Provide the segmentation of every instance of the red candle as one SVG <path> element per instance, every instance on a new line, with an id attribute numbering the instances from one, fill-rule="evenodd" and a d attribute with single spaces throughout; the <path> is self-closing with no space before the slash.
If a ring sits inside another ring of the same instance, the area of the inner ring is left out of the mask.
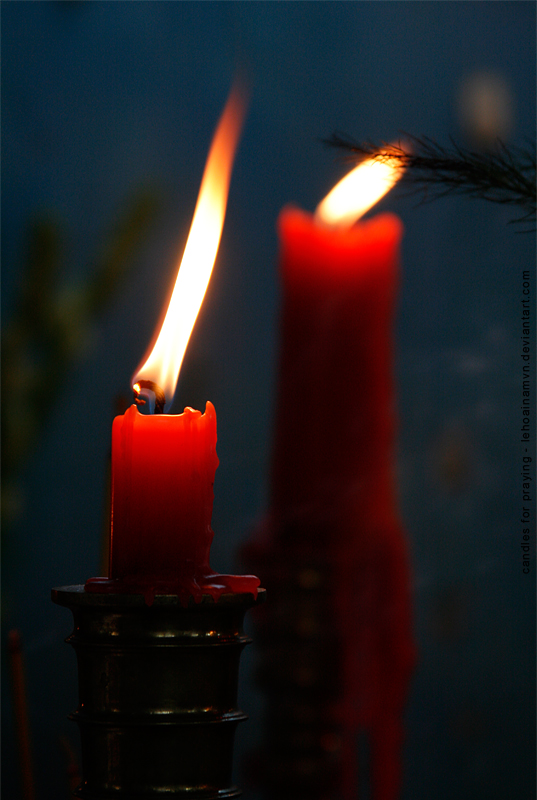
<path id="1" fill-rule="evenodd" d="M 369 738 L 371 796 L 376 800 L 396 800 L 400 784 L 401 715 L 414 658 L 406 545 L 397 510 L 394 474 L 395 403 L 392 372 L 394 311 L 399 277 L 399 251 L 403 230 L 401 220 L 387 213 L 353 224 L 399 177 L 389 164 L 373 162 L 359 166 L 322 202 L 314 216 L 294 208 L 284 209 L 279 218 L 281 284 L 283 295 L 278 395 L 276 408 L 270 515 L 261 535 L 244 553 L 260 572 L 276 607 L 298 591 L 295 586 L 310 580 L 303 569 L 310 569 L 319 592 L 314 604 L 311 586 L 301 598 L 313 619 L 304 619 L 312 630 L 325 631 L 326 646 L 321 635 L 306 644 L 315 651 L 318 665 L 332 665 L 316 677 L 322 687 L 333 680 L 332 692 L 318 695 L 312 717 L 321 721 L 318 755 L 333 770 L 330 753 L 322 750 L 332 744 L 339 757 L 335 793 L 348 800 L 358 795 L 356 735 L 366 730 Z M 294 643 L 299 658 L 305 628 L 293 606 L 283 614 L 288 629 L 299 632 Z M 293 691 L 295 678 L 290 670 L 288 693 Z M 283 641 L 282 659 L 291 645 Z M 335 725 L 341 739 L 331 737 Z M 356 179 L 348 194 L 344 189 Z M 286 755 L 292 764 L 293 751 Z"/>
<path id="2" fill-rule="evenodd" d="M 136 576 L 172 583 L 209 570 L 209 550 L 213 534 L 211 527 L 214 476 L 218 463 L 216 452 L 216 414 L 212 404 L 207 403 L 205 415 L 188 407 L 182 415 L 141 415 L 134 404 L 123 416 L 115 417 L 112 432 L 112 504 L 110 566 L 110 578 L 127 579 Z"/>
<path id="3" fill-rule="evenodd" d="M 287 209 L 280 215 L 281 263 L 284 291 L 279 401 L 272 482 L 274 526 L 281 547 L 289 547 L 306 560 L 310 555 L 323 553 L 329 566 L 335 628 L 341 632 L 341 695 L 332 712 L 343 728 L 342 795 L 347 800 L 357 795 L 355 736 L 360 729 L 369 731 L 372 796 L 376 800 L 396 800 L 400 786 L 401 717 L 414 658 L 406 545 L 398 516 L 394 480 L 394 451 L 395 413 L 392 370 L 393 326 L 402 224 L 393 214 L 383 214 L 348 228 L 330 230 L 299 210 Z"/>
<path id="4" fill-rule="evenodd" d="M 109 577 L 91 579 L 85 584 L 88 591 L 143 592 L 150 603 L 155 593 L 179 595 L 185 604 L 191 596 L 198 602 L 204 593 L 216 599 L 224 592 L 253 593 L 256 597 L 260 579 L 253 576 L 233 576 L 216 574 L 210 567 L 209 552 L 213 534 L 211 527 L 214 476 L 218 461 L 216 453 L 216 412 L 209 401 L 204 414 L 187 407 L 181 416 L 162 413 L 171 402 L 183 356 L 213 268 L 222 230 L 232 165 L 244 114 L 244 105 L 239 91 L 233 90 L 214 136 L 203 177 L 193 221 L 168 309 L 154 345 L 133 378 L 136 403 L 143 404 L 147 390 L 155 394 L 155 415 L 141 415 L 135 405 L 114 420 L 112 436 L 112 498 Z"/>
<path id="5" fill-rule="evenodd" d="M 361 519 L 381 519 L 392 506 L 392 486 L 394 414 L 391 366 L 392 331 L 402 225 L 396 216 L 387 213 L 363 222 L 352 224 L 395 184 L 401 171 L 387 162 L 366 161 L 343 178 L 319 205 L 314 216 L 292 208 L 284 210 L 279 218 L 281 276 L 283 289 L 283 305 L 281 329 L 280 386 L 272 480 L 272 509 L 277 518 L 313 513 L 341 502 L 342 495 L 350 490 L 361 507 Z"/>
<path id="6" fill-rule="evenodd" d="M 272 481 L 272 512 L 279 518 L 310 516 L 340 500 L 343 491 L 352 490 L 355 504 L 360 502 L 362 515 L 378 522 L 392 510 L 394 408 L 391 363 L 393 313 L 398 277 L 398 255 L 403 225 L 393 214 L 383 214 L 354 226 L 333 229 L 318 224 L 312 216 L 291 207 L 280 214 L 279 227 L 281 246 L 280 265 L 284 295 L 281 326 L 280 387 Z"/>

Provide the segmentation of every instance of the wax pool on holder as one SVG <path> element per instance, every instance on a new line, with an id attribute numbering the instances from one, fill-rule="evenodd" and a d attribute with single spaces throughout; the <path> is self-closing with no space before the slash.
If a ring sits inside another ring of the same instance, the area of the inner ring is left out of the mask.
<path id="1" fill-rule="evenodd" d="M 112 431 L 112 491 L 109 578 L 90 578 L 86 583 L 86 591 L 144 593 L 149 603 L 155 593 L 179 595 L 184 603 L 192 596 L 197 603 L 204 593 L 216 599 L 224 593 L 251 593 L 256 597 L 260 580 L 254 576 L 221 575 L 211 569 L 209 561 L 210 548 L 213 536 L 211 525 L 214 476 L 219 462 L 216 452 L 216 414 L 213 404 L 207 401 L 205 413 L 189 408 L 179 415 L 141 415 L 134 404 L 123 415 L 115 418 Z"/>

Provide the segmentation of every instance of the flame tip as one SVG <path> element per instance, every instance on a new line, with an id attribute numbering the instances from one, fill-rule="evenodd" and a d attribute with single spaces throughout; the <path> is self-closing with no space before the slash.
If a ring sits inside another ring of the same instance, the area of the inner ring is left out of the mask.
<path id="1" fill-rule="evenodd" d="M 242 81 L 236 80 L 231 89 L 227 101 L 216 128 L 207 159 L 190 230 L 167 311 L 153 348 L 147 358 L 137 370 L 135 381 L 140 384 L 149 379 L 161 386 L 167 398 L 173 397 L 182 360 L 209 282 L 217 254 L 223 227 L 233 162 L 247 106 L 247 95 Z"/>
<path id="2" fill-rule="evenodd" d="M 318 205 L 315 212 L 315 218 L 317 222 L 331 226 L 350 226 L 374 206 L 395 184 L 402 176 L 404 168 L 396 158 L 391 159 L 387 156 L 381 159 L 372 156 L 362 161 L 341 179 Z"/>

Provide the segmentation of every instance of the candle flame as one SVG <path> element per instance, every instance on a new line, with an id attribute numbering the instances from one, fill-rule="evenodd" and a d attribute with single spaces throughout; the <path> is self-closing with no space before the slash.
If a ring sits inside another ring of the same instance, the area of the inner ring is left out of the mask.
<path id="1" fill-rule="evenodd" d="M 397 159 L 387 156 L 380 159 L 373 157 L 363 161 L 346 175 L 328 194 L 317 207 L 315 214 L 316 220 L 330 226 L 350 226 L 362 216 L 374 205 L 392 188 L 402 175 L 404 170 Z"/>
<path id="2" fill-rule="evenodd" d="M 207 160 L 189 234 L 168 308 L 158 336 L 148 358 L 139 367 L 132 380 L 134 390 L 140 380 L 151 380 L 164 390 L 167 408 L 171 403 L 186 348 L 208 285 L 218 250 L 223 226 L 233 162 L 245 114 L 246 106 L 244 93 L 236 85 L 231 91 L 215 132 Z"/>

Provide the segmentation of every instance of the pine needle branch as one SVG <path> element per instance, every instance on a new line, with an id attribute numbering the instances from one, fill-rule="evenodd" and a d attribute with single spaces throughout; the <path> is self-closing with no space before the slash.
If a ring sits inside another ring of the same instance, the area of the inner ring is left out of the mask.
<path id="1" fill-rule="evenodd" d="M 536 163 L 535 142 L 527 148 L 509 148 L 499 141 L 495 151 L 485 152 L 475 152 L 462 147 L 451 139 L 451 148 L 444 147 L 428 137 L 416 137 L 405 133 L 403 142 L 396 145 L 384 143 L 377 145 L 370 142 L 358 143 L 339 133 L 335 133 L 324 143 L 348 152 L 348 160 L 358 163 L 370 157 L 378 161 L 397 160 L 405 169 L 404 180 L 413 184 L 416 191 L 425 190 L 424 201 L 455 193 L 464 194 L 501 204 L 517 206 L 521 213 L 511 222 L 528 222 L 535 219 L 536 209 Z"/>

